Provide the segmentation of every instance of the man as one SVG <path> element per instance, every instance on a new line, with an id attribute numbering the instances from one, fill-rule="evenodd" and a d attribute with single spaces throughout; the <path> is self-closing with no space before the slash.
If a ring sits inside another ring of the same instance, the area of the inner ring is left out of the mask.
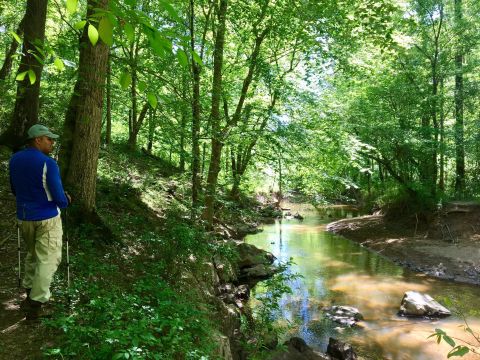
<path id="1" fill-rule="evenodd" d="M 41 308 L 50 298 L 50 284 L 61 260 L 62 238 L 62 225 L 60 215 L 60 208 L 66 208 L 70 202 L 70 197 L 64 192 L 57 163 L 49 155 L 53 150 L 54 141 L 59 137 L 43 125 L 35 124 L 28 131 L 28 145 L 25 149 L 14 154 L 10 161 L 10 179 L 12 192 L 16 196 L 17 216 L 20 231 L 27 248 L 27 254 L 25 260 L 25 274 L 23 280 L 23 285 L 26 289 L 27 297 L 21 304 L 21 309 L 25 312 L 27 320 L 34 320 L 45 315 Z"/>

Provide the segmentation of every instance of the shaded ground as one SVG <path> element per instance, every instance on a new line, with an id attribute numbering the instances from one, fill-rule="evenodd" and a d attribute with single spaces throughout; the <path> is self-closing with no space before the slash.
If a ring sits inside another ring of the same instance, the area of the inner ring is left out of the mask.
<path id="1" fill-rule="evenodd" d="M 18 261 L 17 254 L 17 235 L 14 197 L 10 194 L 7 176 L 0 176 L 0 275 L 0 337 L 1 341 L 0 352 L 0 359 L 37 359 L 41 357 L 41 347 L 49 343 L 52 335 L 42 324 L 27 325 L 24 316 L 19 310 L 19 303 L 24 297 L 23 289 L 19 288 L 17 278 Z M 6 174 L 8 154 L 2 154 L 0 165 L 0 173 Z M 22 260 L 25 254 L 22 247 Z"/>
<path id="2" fill-rule="evenodd" d="M 88 343 L 82 343 L 75 334 L 97 330 L 104 335 L 113 328 L 127 344 L 131 339 L 129 329 L 147 318 L 149 312 L 131 311 L 115 318 L 111 314 L 132 308 L 123 294 L 140 297 L 160 299 L 153 303 L 159 311 L 170 311 L 167 324 L 173 323 L 172 312 L 187 312 L 190 316 L 179 316 L 180 326 L 166 326 L 166 342 L 179 338 L 170 334 L 180 328 L 184 341 L 196 341 L 195 324 L 211 325 L 216 332 L 225 325 L 218 320 L 206 299 L 201 285 L 211 280 L 211 264 L 192 260 L 190 255 L 194 252 L 210 257 L 221 247 L 209 247 L 205 239 L 222 235 L 240 238 L 255 229 L 253 218 L 255 212 L 235 210 L 234 204 L 224 201 L 221 211 L 223 223 L 218 225 L 217 234 L 204 234 L 189 219 L 190 189 L 188 179 L 160 159 L 142 154 L 125 154 L 120 146 L 101 152 L 97 190 L 97 210 L 104 225 L 101 229 L 89 224 L 72 224 L 73 209 L 69 209 L 69 225 L 71 276 L 71 305 L 67 308 L 65 250 L 63 260 L 52 284 L 52 306 L 56 314 L 48 327 L 41 323 L 27 324 L 18 304 L 25 298 L 24 290 L 18 286 L 17 234 L 14 196 L 10 192 L 8 177 L 8 161 L 11 152 L 0 147 L 0 264 L 0 360 L 35 359 L 45 358 L 45 348 L 56 359 L 64 358 L 65 340 L 76 340 L 75 347 L 88 350 Z M 93 318 L 108 304 L 108 322 Z M 93 341 L 95 346 L 104 339 L 96 335 Z M 108 358 L 98 355 L 85 355 L 85 358 Z M 143 287 L 134 286 L 137 280 L 143 280 Z M 22 268 L 25 251 L 21 241 Z M 196 317 L 196 324 L 189 321 L 191 313 Z M 162 296 L 175 300 L 162 303 Z M 146 333 L 154 326 L 145 326 Z M 135 304 L 137 310 L 145 307 Z M 65 354 L 72 354 L 67 347 Z M 102 301 L 88 301 L 95 298 Z M 132 322 L 128 316 L 136 318 Z"/>
<path id="3" fill-rule="evenodd" d="M 337 221 L 329 224 L 327 230 L 355 241 L 407 268 L 433 276 L 456 281 L 480 285 L 480 205 L 474 203 L 459 202 L 448 204 L 443 212 L 429 224 L 419 223 L 415 217 L 408 220 L 402 219 L 387 221 L 383 215 L 370 215 Z"/>

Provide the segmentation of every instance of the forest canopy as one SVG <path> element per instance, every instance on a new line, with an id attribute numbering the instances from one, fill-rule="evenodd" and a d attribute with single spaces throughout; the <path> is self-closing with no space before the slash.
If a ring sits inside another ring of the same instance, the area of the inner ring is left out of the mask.
<path id="1" fill-rule="evenodd" d="M 191 204 L 211 225 L 219 192 L 228 193 L 233 200 L 250 191 L 303 192 L 318 202 L 359 202 L 371 208 L 393 202 L 417 200 L 432 207 L 441 199 L 477 197 L 480 148 L 479 144 L 479 47 L 479 2 L 470 0 L 440 1 L 349 0 L 323 1 L 267 0 L 249 1 L 215 0 L 211 1 L 87 0 L 4 1 L 0 9 L 0 88 L 0 143 L 14 149 L 21 145 L 27 128 L 38 121 L 62 133 L 59 160 L 65 182 L 88 214 L 94 208 L 96 191 L 95 179 L 100 148 L 124 143 L 128 149 L 163 159 L 191 179 Z"/>

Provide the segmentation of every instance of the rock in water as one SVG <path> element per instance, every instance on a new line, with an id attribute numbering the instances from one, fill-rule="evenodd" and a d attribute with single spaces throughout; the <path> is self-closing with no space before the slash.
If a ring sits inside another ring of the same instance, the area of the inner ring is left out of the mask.
<path id="1" fill-rule="evenodd" d="M 275 352 L 271 359 L 272 360 L 330 360 L 330 357 L 324 354 L 315 351 L 308 346 L 302 338 L 294 337 L 284 343 L 284 348 Z"/>
<path id="2" fill-rule="evenodd" d="M 329 338 L 329 343 L 327 349 L 327 354 L 338 360 L 357 360 L 357 356 L 350 344 L 342 342 L 333 338 Z"/>
<path id="3" fill-rule="evenodd" d="M 353 307 L 347 306 L 334 306 L 322 309 L 326 312 L 325 316 L 330 319 L 342 325 L 350 327 L 354 326 L 358 321 L 363 320 L 363 316 L 360 314 L 359 310 Z"/>
<path id="4" fill-rule="evenodd" d="M 432 298 L 430 295 L 426 294 L 419 293 L 414 291 L 407 291 L 404 296 L 402 300 L 399 312 L 399 315 L 421 317 L 443 317 L 450 316 L 451 312 Z"/>

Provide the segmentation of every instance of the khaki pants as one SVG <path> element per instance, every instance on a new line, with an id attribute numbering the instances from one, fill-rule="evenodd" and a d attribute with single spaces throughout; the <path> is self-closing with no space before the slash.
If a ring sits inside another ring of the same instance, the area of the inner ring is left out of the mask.
<path id="1" fill-rule="evenodd" d="M 60 215 L 56 217 L 39 221 L 18 221 L 22 237 L 26 243 L 27 253 L 25 260 L 25 275 L 23 281 L 23 286 L 28 289 L 31 289 L 30 295 L 30 299 L 44 303 L 48 301 L 50 297 L 50 286 L 53 276 L 56 271 L 61 260 L 63 230 Z"/>

